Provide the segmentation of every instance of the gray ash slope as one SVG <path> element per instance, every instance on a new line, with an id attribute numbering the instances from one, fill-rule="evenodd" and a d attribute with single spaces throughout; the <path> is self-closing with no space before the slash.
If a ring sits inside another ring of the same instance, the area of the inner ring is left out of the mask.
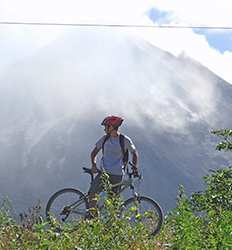
<path id="1" fill-rule="evenodd" d="M 46 202 L 50 194 L 59 188 L 71 186 L 87 190 L 88 178 L 82 172 L 82 166 L 90 166 L 89 154 L 95 142 L 104 133 L 99 123 L 106 114 L 117 114 L 125 117 L 125 122 L 122 128 L 122 132 L 129 135 L 134 141 L 140 153 L 140 165 L 144 178 L 140 188 L 143 193 L 157 199 L 166 210 L 174 206 L 179 183 L 184 185 L 189 193 L 203 188 L 201 177 L 208 173 L 208 169 L 230 164 L 232 157 L 228 154 L 219 153 L 215 151 L 216 138 L 209 133 L 211 129 L 232 127 L 231 111 L 232 97 L 232 86 L 200 64 L 183 54 L 176 57 L 135 37 L 128 36 L 121 32 L 113 32 L 109 30 L 83 30 L 78 31 L 70 30 L 51 45 L 42 49 L 32 56 L 11 66 L 0 81 L 1 104 L 0 109 L 1 118 L 0 147 L 0 188 L 2 196 L 8 195 L 18 210 L 31 206 L 39 199 Z"/>

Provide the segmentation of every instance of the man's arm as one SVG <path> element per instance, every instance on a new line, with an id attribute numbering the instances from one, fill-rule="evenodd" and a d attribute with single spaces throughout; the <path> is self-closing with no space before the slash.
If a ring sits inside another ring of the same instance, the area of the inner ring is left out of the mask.
<path id="1" fill-rule="evenodd" d="M 90 156 L 92 165 L 92 171 L 93 173 L 97 173 L 97 168 L 96 163 L 97 157 L 96 157 L 101 148 L 97 148 L 95 145 L 95 147 L 92 151 Z"/>
<path id="2" fill-rule="evenodd" d="M 125 148 L 128 149 L 132 157 L 133 171 L 135 176 L 138 176 L 139 166 L 138 168 L 138 163 L 139 157 L 138 152 L 134 144 L 131 139 L 127 136 L 125 136 Z"/>
<path id="3" fill-rule="evenodd" d="M 95 146 L 90 155 L 92 167 L 92 173 L 97 173 L 97 168 L 96 163 L 97 159 L 96 157 L 98 153 L 102 148 L 102 145 L 104 141 L 105 137 L 104 135 L 103 137 L 102 137 L 96 142 Z"/>
<path id="4" fill-rule="evenodd" d="M 133 168 L 134 174 L 137 175 L 138 175 L 139 171 L 138 166 L 138 153 L 136 149 L 132 154 L 132 163 L 134 167 Z"/>

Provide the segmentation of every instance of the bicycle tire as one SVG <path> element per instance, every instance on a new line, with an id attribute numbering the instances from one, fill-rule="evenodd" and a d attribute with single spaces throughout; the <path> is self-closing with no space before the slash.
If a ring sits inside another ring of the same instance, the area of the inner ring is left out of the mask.
<path id="1" fill-rule="evenodd" d="M 158 218 L 158 220 L 156 224 L 151 230 L 150 235 L 154 236 L 158 234 L 163 224 L 163 218 L 164 218 L 162 209 L 160 205 L 155 201 L 152 199 L 148 197 L 142 196 L 138 196 L 140 197 L 132 197 L 128 199 L 123 203 L 121 212 L 121 216 L 123 216 L 123 213 L 132 205 L 136 206 L 136 203 L 141 202 L 139 203 L 143 202 L 151 205 L 151 206 L 155 212 Z"/>
<path id="2" fill-rule="evenodd" d="M 51 222 L 51 217 L 52 217 L 56 217 L 54 218 L 60 222 L 62 222 L 56 215 L 54 216 L 54 212 L 51 210 L 53 209 L 52 207 L 55 202 L 56 201 L 57 201 L 59 197 L 60 197 L 64 194 L 75 194 L 73 195 L 77 197 L 76 203 L 78 201 L 82 201 L 82 204 L 84 204 L 85 213 L 86 212 L 88 204 L 87 202 L 87 198 L 84 193 L 77 189 L 69 188 L 64 188 L 66 189 L 62 189 L 53 194 L 49 199 L 47 203 L 45 211 L 46 217 L 49 222 Z M 63 204 L 63 206 L 68 206 L 68 202 L 67 204 Z M 84 215 L 80 217 L 83 217 L 83 219 L 85 215 Z M 69 203 L 72 201 L 68 201 Z M 77 221 L 76 219 L 75 221 Z M 64 222 L 66 221 L 62 221 Z"/>

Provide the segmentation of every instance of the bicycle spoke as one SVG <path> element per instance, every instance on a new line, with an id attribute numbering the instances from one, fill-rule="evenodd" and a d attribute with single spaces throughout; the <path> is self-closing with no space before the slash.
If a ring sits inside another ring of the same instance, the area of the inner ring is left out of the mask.
<path id="1" fill-rule="evenodd" d="M 126 218 L 133 224 L 137 222 L 141 222 L 149 233 L 153 234 L 158 232 L 161 226 L 163 218 L 162 212 L 160 208 L 157 203 L 156 203 L 152 200 L 146 197 L 141 197 L 137 199 L 136 198 L 132 198 L 126 201 L 124 205 L 122 215 Z"/>
<path id="2" fill-rule="evenodd" d="M 84 197 L 83 194 L 78 191 L 70 189 L 66 189 L 59 192 L 54 195 L 49 201 L 47 206 L 46 211 L 47 216 L 55 218 L 58 222 L 62 223 L 63 222 L 76 222 L 85 216 L 86 210 L 86 202 Z"/>

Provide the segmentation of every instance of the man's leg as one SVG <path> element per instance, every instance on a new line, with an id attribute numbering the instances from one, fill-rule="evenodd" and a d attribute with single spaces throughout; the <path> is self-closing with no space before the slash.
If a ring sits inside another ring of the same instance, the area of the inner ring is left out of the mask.
<path id="1" fill-rule="evenodd" d="M 96 212 L 94 212 L 94 210 L 96 207 L 97 201 L 96 194 L 101 192 L 102 191 L 101 174 L 98 174 L 94 179 L 88 192 L 89 197 L 88 204 L 89 212 L 90 217 L 94 217 L 95 214 L 96 216 Z M 92 213 L 91 211 L 92 209 Z"/>
<path id="2" fill-rule="evenodd" d="M 112 185 L 114 185 L 120 183 L 122 180 L 122 175 L 109 175 L 109 180 Z M 112 192 L 115 194 L 119 193 L 121 188 L 119 185 L 118 187 L 114 187 L 112 188 Z"/>

